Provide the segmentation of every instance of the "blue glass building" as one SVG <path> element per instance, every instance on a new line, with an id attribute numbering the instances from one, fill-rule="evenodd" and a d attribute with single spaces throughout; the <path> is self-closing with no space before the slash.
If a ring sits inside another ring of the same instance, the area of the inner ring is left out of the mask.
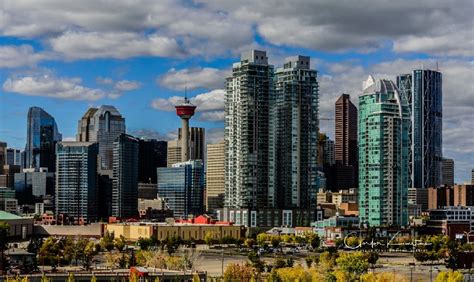
<path id="1" fill-rule="evenodd" d="M 405 74 L 397 76 L 397 86 L 409 105 L 411 120 L 409 133 L 410 143 L 409 167 L 410 181 L 410 187 L 421 188 L 438 187 L 441 183 L 442 144 L 442 75 L 439 71 L 419 69 L 414 71 L 410 74 Z"/>
<path id="2" fill-rule="evenodd" d="M 175 217 L 187 218 L 187 217 L 192 215 L 196 216 L 202 214 L 204 211 L 204 168 L 201 160 L 190 160 L 190 161 L 174 164 L 172 168 L 157 167 L 158 191 L 158 196 L 166 201 L 166 205 L 173 211 Z"/>
<path id="3" fill-rule="evenodd" d="M 25 150 L 25 168 L 34 168 L 38 170 L 41 167 L 47 167 L 49 172 L 53 172 L 56 170 L 55 151 L 55 144 L 63 139 L 57 128 L 56 122 L 52 116 L 41 108 L 39 107 L 31 107 L 28 112 L 27 121 L 27 142 Z"/>

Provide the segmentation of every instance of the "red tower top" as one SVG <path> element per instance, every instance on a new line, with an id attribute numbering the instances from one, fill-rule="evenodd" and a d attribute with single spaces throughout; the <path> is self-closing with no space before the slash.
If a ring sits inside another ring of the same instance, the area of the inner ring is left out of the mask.
<path id="1" fill-rule="evenodd" d="M 177 105 L 175 106 L 177 115 L 182 118 L 185 119 L 190 119 L 194 114 L 196 107 L 195 105 L 191 104 L 189 100 L 185 96 L 185 100 L 183 104 Z"/>

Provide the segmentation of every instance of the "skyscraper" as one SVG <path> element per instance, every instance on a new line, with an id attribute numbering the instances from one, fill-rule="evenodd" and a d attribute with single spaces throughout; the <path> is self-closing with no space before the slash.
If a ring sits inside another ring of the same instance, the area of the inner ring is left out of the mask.
<path id="1" fill-rule="evenodd" d="M 392 225 L 406 225 L 408 220 L 407 206 L 408 172 L 408 128 L 410 120 L 407 102 L 392 81 L 382 80 L 376 82 L 371 75 L 364 83 L 363 92 L 359 97 L 359 205 L 359 214 L 361 222 L 371 226 Z"/>
<path id="2" fill-rule="evenodd" d="M 269 155 L 269 106 L 273 93 L 273 66 L 269 65 L 266 52 L 254 50 L 242 53 L 240 62 L 234 63 L 231 77 L 227 78 L 225 100 L 225 149 L 226 153 L 225 164 L 225 206 L 231 208 L 263 208 L 269 205 L 268 185 Z"/>
<path id="3" fill-rule="evenodd" d="M 439 71 L 419 69 L 409 74 L 399 75 L 397 78 L 397 85 L 401 93 L 408 102 L 411 117 L 410 132 L 409 136 L 410 140 L 410 164 L 409 168 L 411 187 L 420 188 L 436 187 L 440 185 L 441 181 L 442 145 L 442 75 Z"/>
<path id="4" fill-rule="evenodd" d="M 453 159 L 449 159 L 443 158 L 442 165 L 442 180 L 441 184 L 448 186 L 453 186 L 454 184 L 454 161 Z"/>
<path id="5" fill-rule="evenodd" d="M 113 166 L 113 143 L 120 134 L 125 133 L 125 118 L 122 117 L 120 113 L 114 106 L 104 105 L 99 108 L 89 108 L 78 123 L 78 132 L 76 136 L 76 141 L 87 142 L 97 142 L 99 145 L 99 155 L 100 165 L 99 169 L 104 170 L 112 170 Z"/>
<path id="6" fill-rule="evenodd" d="M 205 203 L 207 211 L 213 211 L 220 208 L 223 208 L 225 189 L 225 174 L 223 168 L 225 164 L 225 144 L 224 140 L 222 140 L 215 144 L 208 144 L 207 147 L 206 170 L 206 196 Z"/>
<path id="7" fill-rule="evenodd" d="M 139 174 L 138 181 L 145 183 L 157 183 L 157 179 L 156 170 L 157 167 L 167 167 L 167 141 L 160 141 L 153 139 L 145 140 L 139 139 Z"/>
<path id="8" fill-rule="evenodd" d="M 18 149 L 11 148 L 7 148 L 6 153 L 5 164 L 12 165 L 16 165 L 21 166 L 21 151 Z"/>
<path id="9" fill-rule="evenodd" d="M 168 208 L 172 210 L 175 217 L 186 218 L 191 215 L 196 216 L 202 214 L 204 211 L 204 168 L 201 160 L 191 160 L 186 162 L 174 164 L 171 168 L 157 168 L 158 190 L 158 196 L 164 199 Z"/>
<path id="10" fill-rule="evenodd" d="M 190 127 L 188 137 L 188 155 L 190 160 L 200 159 L 204 161 L 205 149 L 204 151 L 205 143 L 205 129 L 197 127 Z M 178 127 L 178 139 L 169 141 L 168 140 L 167 161 L 167 166 L 172 168 L 172 165 L 177 163 L 182 162 L 182 135 L 181 133 L 182 129 Z"/>
<path id="11" fill-rule="evenodd" d="M 31 107 L 28 112 L 27 121 L 27 141 L 25 150 L 26 154 L 26 168 L 32 168 L 39 169 L 40 167 L 44 167 L 48 168 L 48 171 L 53 172 L 56 170 L 55 151 L 55 144 L 63 139 L 59 132 L 54 118 L 40 107 Z"/>
<path id="12" fill-rule="evenodd" d="M 335 103 L 335 158 L 336 162 L 346 166 L 351 165 L 356 167 L 358 163 L 357 140 L 357 109 L 350 100 L 350 94 L 342 94 Z"/>
<path id="13" fill-rule="evenodd" d="M 6 163 L 7 147 L 7 143 L 5 142 L 1 142 L 0 140 L 0 174 L 2 173 L 3 165 L 7 164 Z"/>
<path id="14" fill-rule="evenodd" d="M 317 71 L 310 68 L 310 58 L 306 56 L 294 56 L 286 59 L 283 67 L 276 70 L 275 77 L 275 88 L 274 97 L 267 97 L 270 102 L 269 138 L 270 150 L 269 164 L 270 170 L 269 174 L 268 199 L 267 206 L 282 209 L 301 208 L 308 209 L 316 207 L 317 181 L 317 154 L 319 126 L 318 113 L 318 94 Z M 257 128 L 262 125 L 257 124 Z"/>
<path id="15" fill-rule="evenodd" d="M 113 177 L 112 200 L 112 215 L 121 218 L 126 218 L 137 217 L 138 213 L 138 171 L 139 149 L 139 140 L 132 136 L 125 134 L 120 134 L 113 143 Z"/>
<path id="16" fill-rule="evenodd" d="M 97 164 L 98 144 L 90 142 L 60 142 L 57 146 L 57 167 L 56 194 L 55 198 L 56 204 L 56 215 L 64 222 L 76 223 L 87 222 L 94 222 L 97 218 L 98 201 L 97 180 Z"/>

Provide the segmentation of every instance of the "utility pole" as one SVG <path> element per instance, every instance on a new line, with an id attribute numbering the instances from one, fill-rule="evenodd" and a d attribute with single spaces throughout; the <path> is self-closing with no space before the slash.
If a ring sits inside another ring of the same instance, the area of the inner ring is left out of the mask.
<path id="1" fill-rule="evenodd" d="M 222 252 L 221 263 L 221 268 L 222 278 L 224 278 L 224 248 L 222 248 Z"/>

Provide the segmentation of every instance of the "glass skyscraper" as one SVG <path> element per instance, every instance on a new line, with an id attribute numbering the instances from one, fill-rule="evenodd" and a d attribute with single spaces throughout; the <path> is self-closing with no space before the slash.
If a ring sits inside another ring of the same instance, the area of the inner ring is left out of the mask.
<path id="1" fill-rule="evenodd" d="M 226 80 L 225 112 L 225 207 L 234 208 L 249 208 L 254 209 L 268 207 L 274 200 L 269 201 L 268 185 L 269 177 L 269 124 L 270 100 L 273 95 L 273 66 L 269 65 L 266 52 L 254 50 L 242 53 L 240 62 L 233 64 L 232 75 Z"/>
<path id="2" fill-rule="evenodd" d="M 54 172 L 56 169 L 55 152 L 55 144 L 63 139 L 57 128 L 57 125 L 54 118 L 40 107 L 31 107 L 28 112 L 27 121 L 27 141 L 25 151 L 26 162 L 25 164 L 26 168 L 34 168 L 38 170 L 41 167 L 47 167 L 49 172 Z"/>
<path id="3" fill-rule="evenodd" d="M 269 164 L 268 207 L 283 209 L 298 208 L 303 208 L 307 209 L 316 207 L 317 181 L 317 154 L 319 125 L 318 112 L 318 87 L 316 70 L 310 69 L 310 58 L 306 56 L 294 56 L 286 59 L 283 67 L 276 70 L 275 77 L 275 87 L 274 96 L 269 98 L 270 102 L 269 133 Z"/>
<path id="4" fill-rule="evenodd" d="M 138 213 L 138 180 L 139 140 L 132 136 L 125 134 L 121 134 L 115 141 L 113 144 L 113 177 L 112 200 L 112 216 L 123 218 L 128 218 L 137 217 Z"/>
<path id="5" fill-rule="evenodd" d="M 189 161 L 175 164 L 171 167 L 161 167 L 157 169 L 158 189 L 158 196 L 164 200 L 169 209 L 173 211 L 175 217 L 182 218 L 186 218 L 191 215 L 197 216 L 204 212 L 204 167 L 201 160 L 191 160 Z"/>
<path id="6" fill-rule="evenodd" d="M 437 187 L 441 184 L 442 150 L 442 75 L 439 71 L 419 69 L 409 74 L 399 75 L 397 78 L 397 85 L 401 93 L 408 102 L 411 118 L 411 122 L 409 131 L 410 145 L 409 167 L 410 181 L 410 187 L 421 188 Z"/>
<path id="7" fill-rule="evenodd" d="M 386 80 L 375 81 L 372 76 L 364 84 L 364 91 L 359 97 L 359 136 L 358 140 L 359 146 L 359 215 L 361 223 L 372 226 L 393 225 L 405 226 L 408 221 L 408 204 L 407 200 L 408 184 L 408 133 L 410 118 L 407 102 L 399 92 L 396 86 L 392 81 Z"/>
<path id="8" fill-rule="evenodd" d="M 126 131 L 125 124 L 125 119 L 115 107 L 107 105 L 104 105 L 99 108 L 91 108 L 86 112 L 78 123 L 78 132 L 76 136 L 76 141 L 85 142 L 97 142 L 99 145 L 99 155 L 100 165 L 99 169 L 104 170 L 112 170 L 113 166 L 113 143 L 118 136 Z"/>
<path id="9" fill-rule="evenodd" d="M 97 220 L 98 200 L 97 177 L 97 164 L 98 144 L 89 142 L 60 142 L 57 146 L 57 172 L 55 200 L 56 204 L 56 215 L 63 220 L 60 221 L 72 223 L 93 222 Z"/>

